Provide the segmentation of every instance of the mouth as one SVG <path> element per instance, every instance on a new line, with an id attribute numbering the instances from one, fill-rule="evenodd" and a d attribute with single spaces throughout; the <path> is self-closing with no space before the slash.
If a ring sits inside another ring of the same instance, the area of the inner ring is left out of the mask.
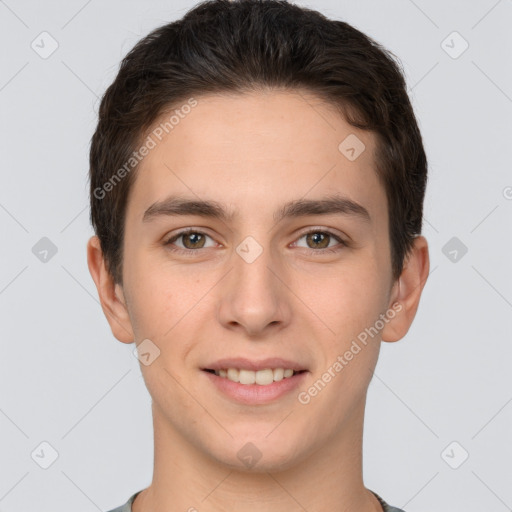
<path id="1" fill-rule="evenodd" d="M 305 383 L 310 372 L 306 365 L 294 360 L 277 357 L 270 357 L 259 359 L 244 357 L 231 357 L 209 362 L 200 368 L 201 372 L 210 384 L 224 397 L 239 404 L 252 405 L 272 404 L 279 400 L 283 400 Z"/>
<path id="2" fill-rule="evenodd" d="M 226 379 L 232 382 L 244 385 L 254 385 L 267 386 L 280 381 L 285 380 L 308 371 L 306 370 L 296 370 L 289 368 L 267 368 L 258 370 L 254 370 L 239 368 L 222 368 L 218 369 L 203 369 L 203 371 L 213 374 L 221 378 Z"/>
<path id="3" fill-rule="evenodd" d="M 201 372 L 212 387 L 224 397 L 235 403 L 251 406 L 259 406 L 268 405 L 284 399 L 305 384 L 309 370 L 297 368 L 289 368 L 293 363 L 281 366 L 273 367 L 267 363 L 239 364 L 242 368 L 233 366 L 225 362 L 216 364 L 217 368 L 202 368 Z M 253 366 L 253 370 L 247 367 Z"/>

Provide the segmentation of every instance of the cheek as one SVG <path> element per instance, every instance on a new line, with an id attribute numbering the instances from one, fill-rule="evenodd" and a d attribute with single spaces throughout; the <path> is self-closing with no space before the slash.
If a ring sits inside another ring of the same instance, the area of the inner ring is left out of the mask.
<path id="1" fill-rule="evenodd" d="M 366 328 L 374 324 L 386 303 L 385 284 L 378 272 L 376 264 L 370 263 L 362 263 L 335 270 L 330 270 L 329 275 L 323 278 L 308 279 L 307 289 L 308 301 L 314 313 L 330 328 L 333 344 L 340 348 Z"/>
<path id="2" fill-rule="evenodd" d="M 172 335 L 174 327 L 191 309 L 201 299 L 201 290 L 197 281 L 191 276 L 190 271 L 185 272 L 177 267 L 171 268 L 168 262 L 157 262 L 141 256 L 128 266 L 130 270 L 127 274 L 132 300 L 130 314 L 132 321 L 137 330 L 137 340 L 140 336 L 162 341 Z"/>
<path id="3" fill-rule="evenodd" d="M 309 412 L 318 411 L 336 411 L 335 417 L 342 421 L 360 402 L 364 397 L 376 366 L 381 345 L 380 330 L 375 326 L 383 309 L 383 296 L 380 292 L 378 283 L 372 280 L 364 281 L 354 276 L 333 282 L 339 291 L 330 296 L 331 302 L 324 299 L 326 323 L 336 334 L 323 337 L 323 355 L 311 383 L 313 387 L 303 391 L 310 395 L 313 406 Z M 332 425 L 333 431 L 340 425 Z"/>
<path id="4" fill-rule="evenodd" d="M 158 355 L 155 360 L 148 365 L 141 364 L 141 369 L 148 390 L 152 396 L 156 397 L 165 389 L 164 396 L 171 390 L 175 393 L 180 393 L 180 388 L 175 379 L 180 381 L 186 370 L 187 357 L 195 342 L 200 336 L 196 334 L 202 324 L 196 320 L 210 313 L 204 310 L 209 304 L 201 299 L 206 291 L 200 280 L 191 276 L 190 270 L 186 272 L 176 266 L 172 269 L 163 269 L 161 265 L 140 265 L 131 276 L 131 294 L 134 298 L 131 304 L 130 317 L 137 342 L 148 339 L 156 345 L 157 349 L 153 349 Z M 187 396 L 182 396 L 183 401 L 187 401 Z"/>
<path id="5" fill-rule="evenodd" d="M 160 280 L 151 278 L 151 273 L 147 273 L 138 277 L 133 285 L 133 290 L 132 294 L 134 298 L 130 315 L 136 331 L 136 339 L 145 338 L 154 339 L 157 344 L 161 336 L 172 327 L 174 315 L 176 314 L 176 309 L 175 305 L 178 300 L 176 290 L 167 286 Z"/>

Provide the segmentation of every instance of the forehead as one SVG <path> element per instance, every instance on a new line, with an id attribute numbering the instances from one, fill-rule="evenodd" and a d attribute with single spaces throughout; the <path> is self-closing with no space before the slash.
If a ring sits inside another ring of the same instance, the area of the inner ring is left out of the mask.
<path id="1" fill-rule="evenodd" d="M 224 94 L 196 97 L 197 105 L 179 116 L 174 116 L 174 123 L 170 124 L 169 120 L 175 109 L 180 110 L 176 105 L 172 112 L 163 114 L 154 124 L 153 135 L 160 126 L 160 138 L 150 134 L 156 145 L 140 163 L 130 203 L 138 209 L 138 216 L 142 216 L 141 210 L 171 194 L 198 199 L 214 199 L 231 206 L 230 211 L 241 215 L 263 211 L 266 205 L 275 209 L 285 202 L 303 197 L 316 198 L 337 192 L 365 205 L 367 209 L 373 211 L 372 217 L 386 216 L 386 198 L 376 173 L 374 157 L 375 139 L 373 134 L 355 128 L 348 124 L 334 108 L 317 97 L 304 91 L 264 91 L 241 94 Z"/>

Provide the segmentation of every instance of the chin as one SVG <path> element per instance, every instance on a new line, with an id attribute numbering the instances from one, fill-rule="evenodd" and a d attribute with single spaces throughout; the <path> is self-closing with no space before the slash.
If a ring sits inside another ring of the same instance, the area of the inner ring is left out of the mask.
<path id="1" fill-rule="evenodd" d="M 302 454 L 305 445 L 298 438 L 293 440 L 293 436 L 275 435 L 275 439 L 270 439 L 275 433 L 269 435 L 260 433 L 251 437 L 246 436 L 230 439 L 228 444 L 213 446 L 209 450 L 212 457 L 218 462 L 234 470 L 249 473 L 260 473 L 284 471 L 296 465 L 306 454 Z"/>

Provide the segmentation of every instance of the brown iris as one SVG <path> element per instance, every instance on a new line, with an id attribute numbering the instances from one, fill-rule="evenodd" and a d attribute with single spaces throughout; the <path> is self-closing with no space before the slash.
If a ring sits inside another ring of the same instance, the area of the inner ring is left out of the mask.
<path id="1" fill-rule="evenodd" d="M 308 246 L 310 240 L 313 240 L 314 244 L 322 244 L 320 245 L 316 245 L 316 248 L 325 248 L 329 245 L 329 241 L 330 235 L 320 232 L 312 232 L 314 233 L 309 233 L 306 235 L 306 239 L 308 242 Z"/>
<path id="2" fill-rule="evenodd" d="M 187 249 L 191 249 L 202 248 L 204 245 L 205 240 L 205 236 L 202 234 L 194 232 L 189 232 L 191 233 L 187 233 L 180 235 L 183 239 L 183 244 Z M 203 245 L 195 245 L 200 243 L 201 241 Z M 190 242 L 191 246 L 187 246 Z"/>

